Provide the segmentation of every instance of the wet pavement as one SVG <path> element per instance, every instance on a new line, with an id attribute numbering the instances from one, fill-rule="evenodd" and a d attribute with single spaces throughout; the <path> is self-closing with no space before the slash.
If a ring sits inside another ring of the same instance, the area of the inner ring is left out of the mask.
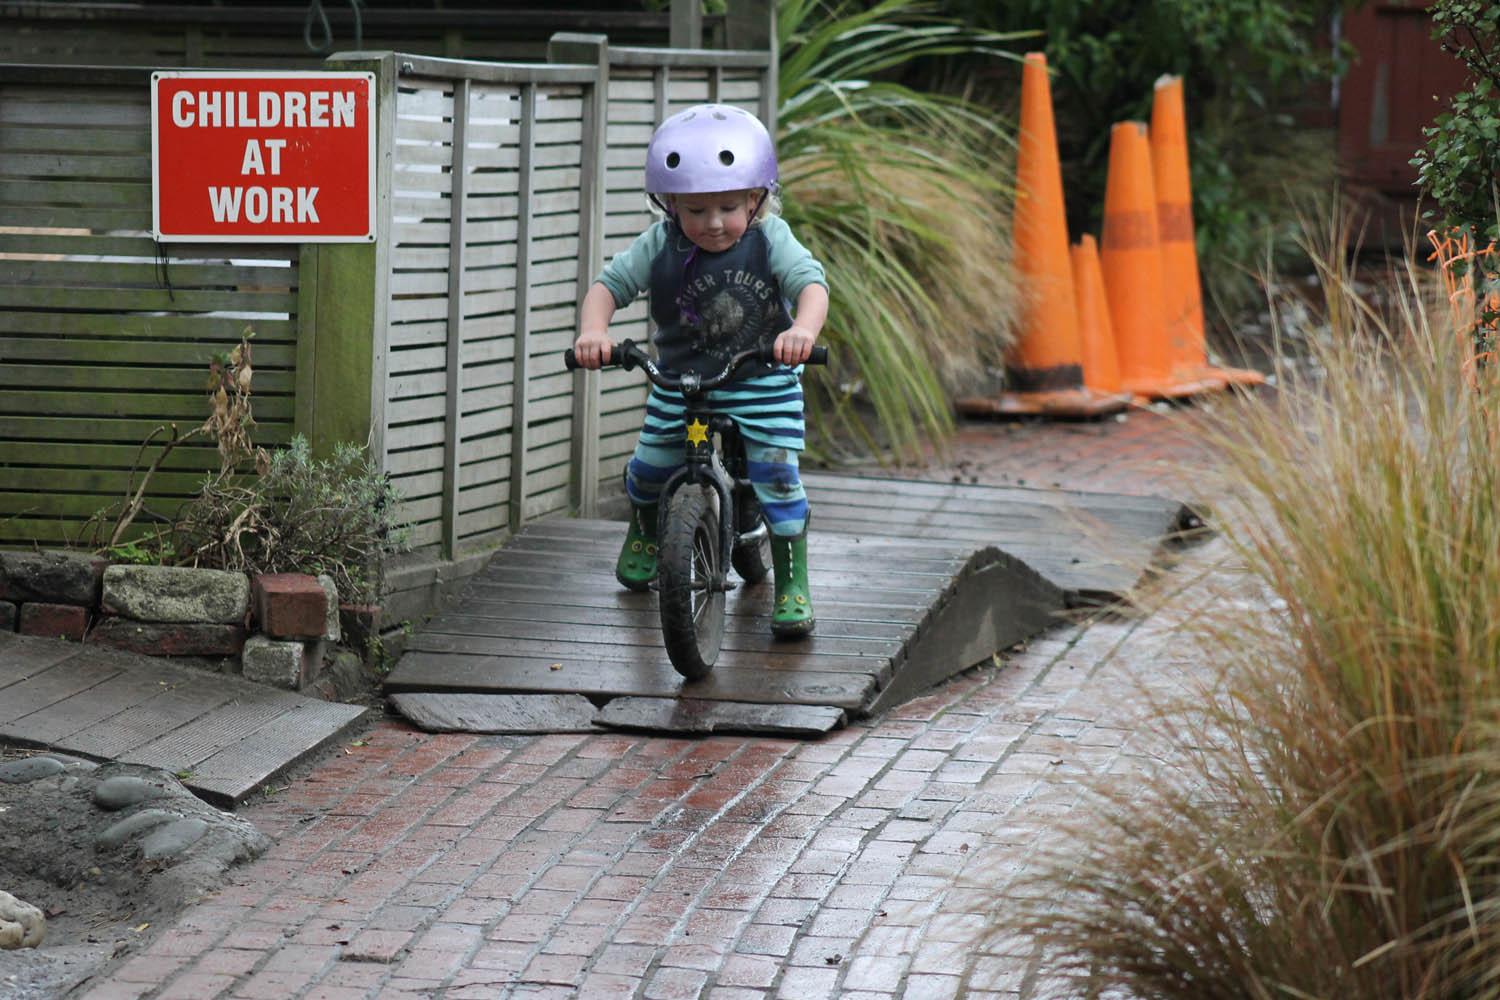
<path id="1" fill-rule="evenodd" d="M 1036 852 L 1078 808 L 1082 778 L 1131 771 L 1151 758 L 1138 722 L 1149 692 L 1196 665 L 1176 658 L 1169 619 L 1158 617 L 1102 617 L 1061 627 L 886 714 L 813 741 L 721 736 L 692 740 L 614 734 L 504 737 L 422 733 L 385 720 L 240 811 L 275 842 L 259 861 L 231 872 L 231 885 L 192 909 L 80 995 L 90 998 L 364 998 L 427 997 L 864 998 L 1029 997 L 1039 985 L 1024 944 L 989 935 L 990 920 Z M 1137 412 L 1126 420 L 1081 424 L 969 424 L 926 475 L 980 482 L 1174 495 L 1174 467 L 1212 464 L 1165 417 Z M 1217 557 L 1211 542 L 1185 555 L 1191 573 Z"/>

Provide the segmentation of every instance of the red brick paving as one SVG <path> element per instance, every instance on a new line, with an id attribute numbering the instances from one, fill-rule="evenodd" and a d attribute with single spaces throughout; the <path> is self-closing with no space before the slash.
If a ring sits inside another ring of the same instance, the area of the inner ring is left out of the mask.
<path id="1" fill-rule="evenodd" d="M 275 844 L 261 860 L 234 870 L 225 890 L 182 914 L 175 927 L 93 985 L 84 997 L 304 998 L 489 997 L 794 998 L 1019 998 L 1036 988 L 1024 943 L 986 939 L 987 916 L 1077 799 L 1082 776 L 1127 769 L 1143 751 L 1133 724 L 1143 682 L 1171 671 L 1170 622 L 1113 618 L 1060 628 L 887 713 L 812 742 L 729 736 L 690 740 L 631 735 L 508 737 L 420 734 L 398 721 L 382 721 L 358 743 L 337 750 L 279 792 L 242 810 Z M 1201 459 L 1180 432 L 1157 414 L 1136 413 L 1123 422 L 1069 425 L 972 424 L 929 473 L 995 483 L 1169 493 L 1172 461 Z"/>

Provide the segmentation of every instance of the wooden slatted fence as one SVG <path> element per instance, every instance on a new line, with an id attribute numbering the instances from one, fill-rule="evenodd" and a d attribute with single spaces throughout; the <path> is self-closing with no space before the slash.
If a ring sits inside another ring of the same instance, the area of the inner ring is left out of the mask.
<path id="1" fill-rule="evenodd" d="M 657 121 L 691 103 L 724 99 L 767 115 L 772 62 L 767 52 L 616 48 L 602 36 L 558 34 L 553 41 L 550 64 L 470 62 L 401 54 L 334 57 L 329 66 L 375 71 L 383 105 L 381 216 L 377 249 L 308 248 L 322 260 L 377 271 L 369 286 L 373 343 L 367 360 L 370 401 L 367 435 L 404 498 L 402 513 L 412 526 L 412 549 L 388 574 L 398 608 L 431 604 L 431 587 L 460 579 L 524 522 L 573 512 L 589 515 L 623 499 L 620 476 L 644 415 L 645 387 L 638 373 L 567 373 L 561 356 L 577 334 L 577 303 L 608 255 L 621 250 L 652 221 L 642 189 L 644 148 Z M 614 329 L 619 337 L 648 338 L 644 301 L 623 310 Z M 322 328 L 342 321 L 319 304 L 314 340 L 325 345 L 341 336 Z M 339 283 L 327 266 L 318 266 L 318 285 Z M 302 422 L 320 426 L 314 405 Z M 318 389 L 319 406 L 333 393 Z"/>
<path id="2" fill-rule="evenodd" d="M 79 539 L 92 515 L 122 498 L 140 456 L 140 445 L 155 428 L 174 421 L 182 432 L 202 423 L 209 411 L 204 390 L 212 356 L 231 349 L 248 327 L 254 331 L 256 441 L 268 445 L 284 444 L 292 437 L 299 280 L 297 246 L 156 245 L 151 238 L 149 70 L 98 70 L 85 74 L 61 68 L 0 66 L 0 543 L 68 543 Z M 219 462 L 211 442 L 174 450 L 153 482 L 147 511 L 169 516 Z"/>
<path id="3" fill-rule="evenodd" d="M 7 2 L 0 12 L 0 63 L 237 68 L 314 68 L 324 60 L 329 42 L 337 49 L 353 47 L 356 30 L 348 3 L 323 4 L 331 39 L 315 19 L 309 33 L 319 50 L 309 47 L 303 31 L 308 27 L 309 4 L 204 3 L 142 4 L 67 3 L 54 0 Z M 602 31 L 633 44 L 667 44 L 672 15 L 666 11 L 623 10 L 589 0 L 548 4 L 456 4 L 443 0 L 363 7 L 360 48 L 366 51 L 396 50 L 443 57 L 494 60 L 543 60 L 550 35 L 560 30 Z M 705 28 L 722 33 L 723 16 L 708 16 Z"/>
<path id="4" fill-rule="evenodd" d="M 332 56 L 329 68 L 367 70 L 377 75 L 377 239 L 369 245 L 163 247 L 150 240 L 149 71 L 10 66 L 0 71 L 0 362 L 0 544 L 75 542 L 87 518 L 124 494 L 140 441 L 166 420 L 188 429 L 206 417 L 204 388 L 209 359 L 254 328 L 256 443 L 276 446 L 303 432 L 321 454 L 342 440 L 367 443 L 401 491 L 413 548 L 389 573 L 395 618 L 431 605 L 437 594 L 479 568 L 490 551 L 526 522 L 570 512 L 592 516 L 623 499 L 619 481 L 643 414 L 645 383 L 631 373 L 566 373 L 560 359 L 577 331 L 577 302 L 604 262 L 652 222 L 642 186 L 644 148 L 657 121 L 692 103 L 723 99 L 772 118 L 775 64 L 770 51 L 621 48 L 601 35 L 554 35 L 547 63 L 491 63 L 379 52 Z M 210 443 L 178 449 L 154 482 L 153 507 L 168 515 L 218 462 Z M 643 301 L 621 312 L 617 335 L 648 339 Z"/>

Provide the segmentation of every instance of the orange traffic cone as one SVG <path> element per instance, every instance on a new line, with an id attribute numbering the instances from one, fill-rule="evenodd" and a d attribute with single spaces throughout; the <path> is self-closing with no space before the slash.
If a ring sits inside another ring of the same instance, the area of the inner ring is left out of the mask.
<path id="1" fill-rule="evenodd" d="M 1028 53 L 1023 66 L 1017 174 L 1017 195 L 1013 221 L 1014 259 L 1020 286 L 1028 295 L 1021 307 L 1020 338 L 1007 364 L 1007 390 L 998 398 L 964 398 L 955 403 L 960 412 L 976 415 L 1086 417 L 1115 412 L 1130 404 L 1128 394 L 1101 395 L 1084 387 L 1060 168 L 1045 55 Z"/>
<path id="2" fill-rule="evenodd" d="M 1162 266 L 1150 150 L 1144 122 L 1120 122 L 1112 128 L 1103 225 L 1101 263 L 1122 384 L 1125 391 L 1150 398 L 1179 398 L 1222 389 L 1225 383 L 1218 379 L 1182 380 L 1174 374 L 1173 356 L 1164 322 Z"/>
<path id="3" fill-rule="evenodd" d="M 1264 382 L 1264 375 L 1253 370 L 1220 368 L 1207 364 L 1199 269 L 1191 204 L 1191 189 L 1182 78 L 1164 75 L 1155 84 L 1150 133 L 1150 140 L 1163 271 L 1164 311 L 1172 352 L 1173 372 L 1181 380 L 1209 378 L 1237 385 L 1256 385 Z"/>
<path id="4" fill-rule="evenodd" d="M 1100 393 L 1115 394 L 1122 391 L 1112 325 L 1110 319 L 1096 242 L 1092 234 L 1085 234 L 1071 249 L 1071 254 L 1084 383 L 1086 387 Z"/>

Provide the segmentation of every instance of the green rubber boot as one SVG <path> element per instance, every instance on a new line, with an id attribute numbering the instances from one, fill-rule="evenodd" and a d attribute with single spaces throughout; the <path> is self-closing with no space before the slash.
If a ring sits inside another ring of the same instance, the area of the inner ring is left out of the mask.
<path id="1" fill-rule="evenodd" d="M 629 528 L 617 561 L 616 576 L 621 585 L 633 591 L 646 591 L 657 575 L 658 551 L 657 534 L 658 504 L 633 506 Z"/>
<path id="2" fill-rule="evenodd" d="M 806 532 L 794 537 L 771 536 L 770 541 L 774 572 L 775 593 L 771 626 L 773 634 L 782 638 L 794 638 L 804 636 L 813 631 L 815 622 L 808 584 L 806 554 Z"/>

